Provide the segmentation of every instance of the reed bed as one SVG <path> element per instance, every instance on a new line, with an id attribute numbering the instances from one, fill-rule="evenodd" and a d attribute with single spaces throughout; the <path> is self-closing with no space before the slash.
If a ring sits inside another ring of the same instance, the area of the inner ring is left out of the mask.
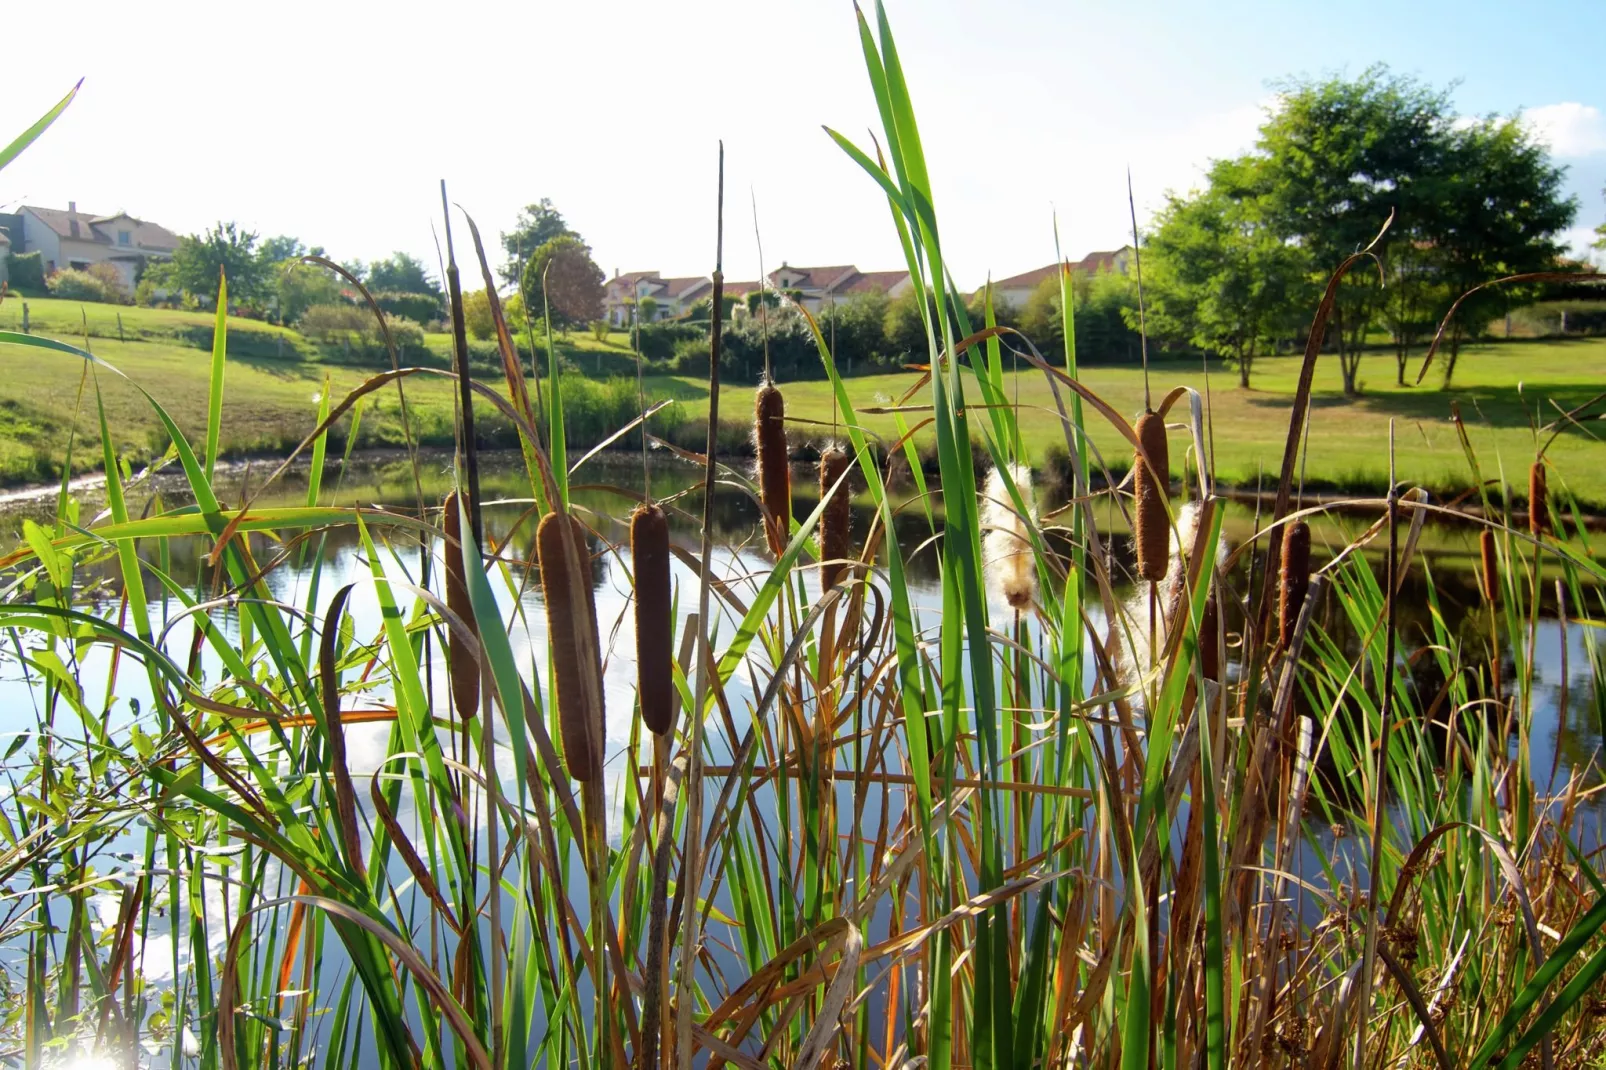
<path id="1" fill-rule="evenodd" d="M 763 504 L 765 567 L 722 567 L 710 544 L 671 545 L 664 501 L 631 521 L 639 679 L 626 709 L 605 709 L 619 622 L 598 619 L 594 573 L 626 558 L 605 518 L 573 504 L 560 381 L 530 397 L 507 331 L 499 329 L 507 383 L 459 381 L 464 401 L 517 427 L 530 482 L 516 534 L 486 539 L 453 499 L 442 514 L 331 506 L 321 487 L 329 429 L 368 394 L 428 373 L 399 368 L 324 406 L 304 445 L 316 475 L 301 506 L 219 501 L 207 464 L 152 397 L 194 499 L 134 513 L 114 455 L 105 515 L 82 516 L 64 487 L 58 519 L 1 558 L 6 654 L 30 675 L 34 724 L 11 744 L 0 816 L 6 1059 L 152 1061 L 189 1067 L 1050 1067 L 1579 1067 L 1601 1065 L 1606 911 L 1591 755 L 1557 778 L 1538 775 L 1530 746 L 1542 697 L 1533 654 L 1543 610 L 1574 620 L 1606 620 L 1606 573 L 1571 522 L 1531 528 L 1518 495 L 1466 455 L 1490 597 L 1458 627 L 1416 546 L 1422 524 L 1448 510 L 1405 485 L 1372 503 L 1378 522 L 1348 545 L 1314 547 L 1292 490 L 1309 394 L 1295 397 L 1276 501 L 1249 543 L 1224 548 L 1209 464 L 1209 398 L 1182 389 L 1131 421 L 1079 381 L 1074 351 L 1045 357 L 1017 333 L 973 322 L 949 281 L 918 125 L 884 11 L 858 23 L 881 125 L 876 156 L 829 132 L 887 200 L 911 270 L 928 290 L 929 369 L 910 373 L 936 435 L 940 478 L 910 503 L 931 530 L 912 543 L 886 488 L 888 445 L 867 439 L 818 331 L 846 442 L 820 472 L 839 492 L 793 518 L 778 391 L 757 396 L 758 478 L 695 455 L 707 478 Z M 1067 499 L 1041 500 L 1025 470 L 1002 369 L 1011 350 L 1053 385 L 1075 471 Z M 1092 493 L 1089 419 L 1114 426 L 1138 458 L 1132 489 Z M 332 591 L 313 548 L 332 528 L 355 530 L 363 576 Z M 66 342 L 4 334 L 38 359 L 83 361 L 88 405 L 112 367 Z M 842 466 L 852 465 L 873 519 L 842 554 Z M 1539 470 L 1530 516 L 1577 520 L 1560 474 Z M 1138 566 L 1130 575 L 1099 518 L 1136 509 Z M 1584 627 L 1593 717 L 1606 725 L 1605 651 Z M 917 552 L 940 558 L 936 605 L 912 594 L 905 564 Z M 538 571 L 546 641 L 530 645 L 526 590 Z M 358 762 L 347 736 L 360 725 L 380 733 L 379 755 Z M 202 539 L 208 554 L 182 573 L 171 549 L 178 539 Z M 206 442 L 216 443 L 224 376 L 220 344 Z M 1402 578 L 1425 574 L 1426 606 L 1401 606 Z M 861 565 L 804 583 L 810 564 L 851 556 Z M 1170 493 L 1169 419 L 1187 477 Z M 971 450 L 986 453 L 993 475 L 979 486 Z M 311 582 L 275 583 L 300 564 Z"/>

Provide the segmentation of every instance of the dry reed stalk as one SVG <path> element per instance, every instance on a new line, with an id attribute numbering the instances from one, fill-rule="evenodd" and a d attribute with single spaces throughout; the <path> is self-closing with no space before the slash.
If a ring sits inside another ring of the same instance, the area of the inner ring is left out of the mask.
<path id="1" fill-rule="evenodd" d="M 1135 427 L 1141 449 L 1134 454 L 1134 485 L 1136 500 L 1134 530 L 1139 576 L 1153 583 L 1165 579 L 1168 566 L 1169 524 L 1167 507 L 1169 492 L 1169 458 L 1165 424 L 1162 416 L 1150 411 L 1140 416 Z"/>
<path id="2" fill-rule="evenodd" d="M 602 683 L 594 594 L 591 584 L 584 525 L 570 514 L 553 512 L 543 518 L 537 530 L 537 552 L 546 611 L 556 697 L 565 762 L 573 779 L 583 782 L 593 781 L 599 771 L 603 730 Z"/>
<path id="3" fill-rule="evenodd" d="M 1479 540 L 1482 571 L 1482 593 L 1487 604 L 1493 605 L 1497 599 L 1497 588 L 1496 575 L 1497 563 L 1495 537 L 1492 530 L 1486 528 L 1481 531 Z"/>
<path id="4" fill-rule="evenodd" d="M 660 506 L 645 503 L 634 511 L 631 518 L 630 539 L 635 588 L 635 618 L 639 704 L 642 720 L 653 733 L 662 736 L 672 728 L 674 694 L 672 664 L 673 621 L 671 615 L 671 582 L 669 533 L 666 514 Z"/>
<path id="5" fill-rule="evenodd" d="M 1547 477 L 1544 462 L 1541 458 L 1531 465 L 1529 475 L 1529 525 L 1531 534 L 1538 537 L 1550 532 L 1550 520 L 1548 510 L 1548 500 Z"/>
<path id="6" fill-rule="evenodd" d="M 772 553 L 778 556 L 783 553 L 790 538 L 791 505 L 789 461 L 784 424 L 785 410 L 784 399 L 778 388 L 767 379 L 759 387 L 755 396 L 755 441 L 760 492 L 764 515 L 766 536 Z"/>
<path id="7" fill-rule="evenodd" d="M 1297 520 L 1286 527 L 1283 535 L 1280 559 L 1278 649 L 1288 649 L 1294 627 L 1308 592 L 1311 543 L 1309 524 Z"/>
<path id="8" fill-rule="evenodd" d="M 443 502 L 443 530 L 447 540 L 445 551 L 445 594 L 448 609 L 471 629 L 474 625 L 474 617 L 467 584 L 462 552 L 462 510 L 459 492 L 454 490 L 447 494 Z M 477 715 L 479 704 L 480 672 L 477 660 L 469 650 L 466 640 L 458 634 L 457 629 L 448 628 L 447 663 L 454 705 L 459 717 L 465 722 Z"/>
<path id="9" fill-rule="evenodd" d="M 844 561 L 850 557 L 850 538 L 851 504 L 849 488 L 843 480 L 843 485 L 830 497 L 820 522 L 820 578 L 823 591 L 835 585 L 845 569 Z M 833 444 L 822 453 L 819 460 L 819 483 L 822 500 L 826 498 L 848 470 L 850 459 L 848 452 Z"/>
<path id="10" fill-rule="evenodd" d="M 1036 570 L 1026 521 L 1014 508 L 1001 472 L 995 468 L 989 475 L 985 485 L 983 508 L 983 557 L 988 582 L 1011 608 L 1022 611 L 1030 606 L 1036 593 Z M 1029 467 L 1012 464 L 1009 475 L 1028 507 L 1032 497 L 1032 476 Z M 1159 530 L 1164 538 L 1165 528 L 1163 522 Z"/>

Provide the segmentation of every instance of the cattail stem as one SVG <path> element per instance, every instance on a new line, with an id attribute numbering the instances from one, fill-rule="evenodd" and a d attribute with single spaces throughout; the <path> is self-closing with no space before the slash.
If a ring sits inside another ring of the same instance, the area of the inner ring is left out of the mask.
<path id="1" fill-rule="evenodd" d="M 819 463 L 819 483 L 822 500 L 830 496 L 820 523 L 820 578 L 823 591 L 835 585 L 845 568 L 844 562 L 851 554 L 849 534 L 851 518 L 851 503 L 849 489 L 844 480 L 842 487 L 837 485 L 847 471 L 850 458 L 846 451 L 834 445 L 822 452 Z M 832 497 L 833 487 L 837 491 Z"/>
<path id="2" fill-rule="evenodd" d="M 462 550 L 462 508 L 460 494 L 454 490 L 446 495 L 443 504 L 443 528 L 447 543 L 445 547 L 445 594 L 448 609 L 472 629 L 475 620 L 470 599 Z M 448 628 L 447 664 L 454 706 L 460 718 L 465 724 L 477 715 L 479 706 L 480 674 L 478 662 L 456 629 Z"/>
<path id="3" fill-rule="evenodd" d="M 669 532 L 666 514 L 660 506 L 647 504 L 637 508 L 631 516 L 630 539 L 635 588 L 635 618 L 639 705 L 642 721 L 655 735 L 664 736 L 672 728 L 673 706 L 671 587 Z"/>
<path id="4" fill-rule="evenodd" d="M 784 398 L 777 387 L 767 379 L 759 386 L 755 396 L 755 439 L 760 493 L 764 516 L 766 537 L 772 553 L 778 557 L 784 551 L 790 537 L 791 506 L 789 461 L 784 424 L 785 412 Z"/>
<path id="5" fill-rule="evenodd" d="M 1136 503 L 1134 530 L 1139 576 L 1152 582 L 1163 581 L 1168 568 L 1169 524 L 1167 504 L 1169 492 L 1169 458 L 1165 424 L 1162 417 L 1150 410 L 1139 417 L 1136 427 L 1140 448 L 1134 455 L 1134 484 Z"/>
<path id="6" fill-rule="evenodd" d="M 1538 537 L 1550 532 L 1551 528 L 1548 506 L 1547 476 L 1544 461 L 1540 458 L 1531 465 L 1529 475 L 1529 525 L 1531 534 Z"/>
<path id="7" fill-rule="evenodd" d="M 1282 542 L 1279 593 L 1279 649 L 1287 649 L 1300 611 L 1308 592 L 1311 544 L 1311 534 L 1308 524 L 1303 521 L 1295 521 L 1285 528 Z"/>
<path id="8" fill-rule="evenodd" d="M 602 679 L 594 599 L 584 525 L 570 514 L 553 512 L 545 515 L 537 529 L 537 552 L 546 611 L 564 759 L 571 777 L 583 783 L 596 779 L 600 771 L 603 729 Z"/>

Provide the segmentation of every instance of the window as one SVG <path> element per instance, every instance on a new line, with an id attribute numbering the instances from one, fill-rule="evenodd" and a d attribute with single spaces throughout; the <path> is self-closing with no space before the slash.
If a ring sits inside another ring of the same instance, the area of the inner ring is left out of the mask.
<path id="1" fill-rule="evenodd" d="M 117 242 L 119 246 L 131 246 L 131 232 L 126 230 L 119 230 L 117 233 Z"/>
<path id="2" fill-rule="evenodd" d="M 69 265 L 70 269 L 78 271 L 87 271 L 90 265 L 87 261 L 78 261 L 70 261 Z"/>

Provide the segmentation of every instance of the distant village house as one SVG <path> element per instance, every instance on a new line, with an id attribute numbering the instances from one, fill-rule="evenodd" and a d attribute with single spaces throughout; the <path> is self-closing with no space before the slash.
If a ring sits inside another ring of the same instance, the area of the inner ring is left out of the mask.
<path id="1" fill-rule="evenodd" d="M 7 278 L 6 254 L 12 255 L 39 252 L 46 276 L 63 269 L 87 270 L 94 264 L 109 263 L 119 271 L 128 290 L 132 291 L 141 269 L 149 260 L 170 258 L 179 243 L 178 236 L 158 224 L 136 218 L 124 212 L 106 215 L 79 212 L 75 202 L 69 202 L 66 210 L 23 205 L 16 213 L 0 217 L 0 280 Z"/>
<path id="2" fill-rule="evenodd" d="M 992 282 L 992 289 L 995 303 L 1007 302 L 1018 310 L 1023 309 L 1034 292 L 1046 279 L 1057 278 L 1061 267 L 1060 263 L 1052 263 L 1036 269 Z M 1129 245 L 1116 250 L 1091 252 L 1080 261 L 1070 263 L 1071 272 L 1090 277 L 1109 271 L 1124 273 L 1127 269 L 1133 250 Z"/>
<path id="3" fill-rule="evenodd" d="M 863 272 L 852 265 L 817 267 L 794 267 L 783 262 L 782 266 L 768 273 L 766 289 L 788 293 L 813 314 L 862 294 L 879 293 L 895 298 L 911 288 L 910 274 L 904 270 Z M 605 318 L 612 326 L 621 327 L 631 323 L 631 309 L 640 305 L 643 298 L 651 298 L 652 320 L 677 319 L 712 296 L 712 283 L 707 277 L 663 278 L 655 270 L 617 274 L 604 285 Z M 723 289 L 726 297 L 742 297 L 761 288 L 757 280 L 726 282 Z"/>

